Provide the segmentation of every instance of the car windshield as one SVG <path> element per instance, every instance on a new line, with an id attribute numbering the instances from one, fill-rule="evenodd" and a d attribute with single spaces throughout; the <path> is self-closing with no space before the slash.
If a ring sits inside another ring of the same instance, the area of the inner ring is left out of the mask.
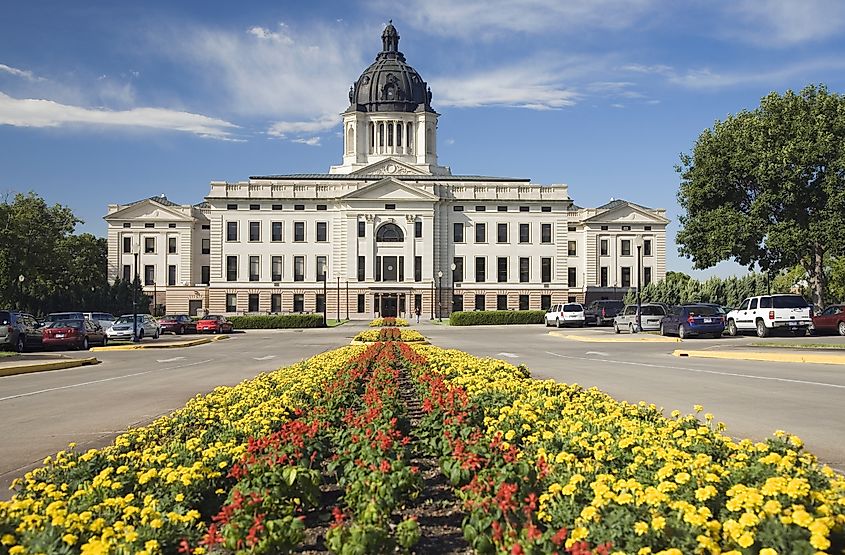
<path id="1" fill-rule="evenodd" d="M 133 317 L 131 316 L 122 316 L 115 321 L 115 324 L 132 324 L 133 322 Z M 137 319 L 138 323 L 142 323 L 143 321 L 143 315 L 138 315 Z"/>
<path id="2" fill-rule="evenodd" d="M 221 317 L 216 315 L 210 315 L 205 317 L 201 320 L 210 321 L 216 321 L 221 319 Z"/>
<path id="3" fill-rule="evenodd" d="M 582 305 L 578 304 L 565 304 L 564 307 L 563 311 L 566 312 L 581 312 L 583 309 Z"/>
<path id="4" fill-rule="evenodd" d="M 51 314 L 47 316 L 46 321 L 49 322 L 54 322 L 62 320 L 79 319 L 81 318 L 81 314 L 73 313 L 57 313 L 55 314 Z"/>
<path id="5" fill-rule="evenodd" d="M 6 325 L 10 323 L 11 321 L 11 316 L 9 312 L 5 311 L 1 312 L 0 313 L 0 325 Z"/>
<path id="6" fill-rule="evenodd" d="M 83 320 L 58 320 L 51 323 L 49 327 L 52 328 L 66 328 L 83 329 Z"/>
<path id="7" fill-rule="evenodd" d="M 660 315 L 665 315 L 665 311 L 664 311 L 663 307 L 654 305 L 650 306 L 646 305 L 641 307 L 641 315 L 653 316 Z"/>
<path id="8" fill-rule="evenodd" d="M 179 320 L 179 316 L 177 315 L 166 315 L 160 318 L 163 320 Z"/>
<path id="9" fill-rule="evenodd" d="M 773 297 L 773 304 L 774 308 L 806 308 L 808 305 L 807 301 L 802 297 L 797 295 L 789 295 L 785 296 L 777 296 Z"/>
<path id="10" fill-rule="evenodd" d="M 716 307 L 704 305 L 700 305 L 694 306 L 687 307 L 687 312 L 692 316 L 713 316 L 721 314 L 720 310 Z"/>

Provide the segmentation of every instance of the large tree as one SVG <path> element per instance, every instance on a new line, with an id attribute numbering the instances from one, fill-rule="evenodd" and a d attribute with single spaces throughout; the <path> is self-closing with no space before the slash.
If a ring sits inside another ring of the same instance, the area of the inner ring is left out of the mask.
<path id="1" fill-rule="evenodd" d="M 814 305 L 822 306 L 826 300 L 825 264 L 831 256 L 841 255 L 845 249 L 845 97 L 829 91 L 823 86 L 808 86 L 798 94 L 788 90 L 783 96 L 773 92 L 762 99 L 759 107 L 752 111 L 744 111 L 717 122 L 698 137 L 691 154 L 683 154 L 678 169 L 682 179 L 677 199 L 685 212 L 680 218 L 682 227 L 677 238 L 680 253 L 692 259 L 696 268 L 708 268 L 721 261 L 731 259 L 750 268 L 757 265 L 766 272 L 775 273 L 800 265 L 804 268 L 811 286 Z"/>

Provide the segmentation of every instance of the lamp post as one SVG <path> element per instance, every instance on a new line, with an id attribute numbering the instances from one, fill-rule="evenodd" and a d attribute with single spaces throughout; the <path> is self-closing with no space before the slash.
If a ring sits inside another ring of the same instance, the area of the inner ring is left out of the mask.
<path id="1" fill-rule="evenodd" d="M 340 295 L 341 291 L 340 284 L 340 276 L 338 276 L 337 279 L 337 321 L 340 322 Z"/>
<path id="2" fill-rule="evenodd" d="M 438 321 L 442 323 L 442 308 L 441 304 L 442 288 L 442 280 L 443 274 L 442 270 L 437 273 L 438 279 L 437 304 Z"/>
<path id="3" fill-rule="evenodd" d="M 637 237 L 636 241 L 637 255 L 637 286 L 636 291 L 637 313 L 637 332 L 642 332 L 641 319 L 641 264 L 642 260 L 641 255 L 643 244 L 642 237 Z"/>
<path id="4" fill-rule="evenodd" d="M 324 304 L 323 309 L 324 327 L 327 327 L 327 275 L 325 272 L 322 274 L 323 288 L 323 298 Z"/>
<path id="5" fill-rule="evenodd" d="M 157 299 L 157 284 L 154 278 L 152 285 L 153 284 L 154 288 L 154 292 L 153 313 L 153 317 L 157 317 L 158 306 Z"/>
<path id="6" fill-rule="evenodd" d="M 140 248 L 140 241 L 133 244 L 134 271 L 134 276 L 132 284 L 133 323 L 133 336 L 132 341 L 137 343 L 139 341 L 137 325 L 137 289 L 140 282 L 138 271 Z"/>
<path id="7" fill-rule="evenodd" d="M 453 262 L 450 267 L 452 271 L 451 281 L 450 306 L 450 316 L 453 311 L 454 313 L 455 305 L 455 296 L 454 292 L 455 282 L 455 271 L 457 267 L 453 260 Z"/>
<path id="8" fill-rule="evenodd" d="M 21 273 L 18 277 L 19 289 L 19 293 L 18 308 L 23 310 L 23 285 L 25 280 L 25 276 Z"/>

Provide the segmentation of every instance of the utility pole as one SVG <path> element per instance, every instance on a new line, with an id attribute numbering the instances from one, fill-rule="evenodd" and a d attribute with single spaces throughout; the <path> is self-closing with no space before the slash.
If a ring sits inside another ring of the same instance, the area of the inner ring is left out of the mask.
<path id="1" fill-rule="evenodd" d="M 340 322 L 340 295 L 341 291 L 340 286 L 340 276 L 338 276 L 337 279 L 337 321 Z"/>

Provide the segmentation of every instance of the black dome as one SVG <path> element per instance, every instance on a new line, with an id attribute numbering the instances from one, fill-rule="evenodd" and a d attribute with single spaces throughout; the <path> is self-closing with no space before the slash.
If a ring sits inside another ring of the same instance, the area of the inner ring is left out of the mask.
<path id="1" fill-rule="evenodd" d="M 399 36 L 391 21 L 385 28 L 382 34 L 383 49 L 377 56 L 375 62 L 368 67 L 350 89 L 349 96 L 351 110 L 367 112 L 397 112 L 434 111 L 431 107 L 431 92 L 416 70 L 406 63 L 404 55 L 398 49 Z"/>

